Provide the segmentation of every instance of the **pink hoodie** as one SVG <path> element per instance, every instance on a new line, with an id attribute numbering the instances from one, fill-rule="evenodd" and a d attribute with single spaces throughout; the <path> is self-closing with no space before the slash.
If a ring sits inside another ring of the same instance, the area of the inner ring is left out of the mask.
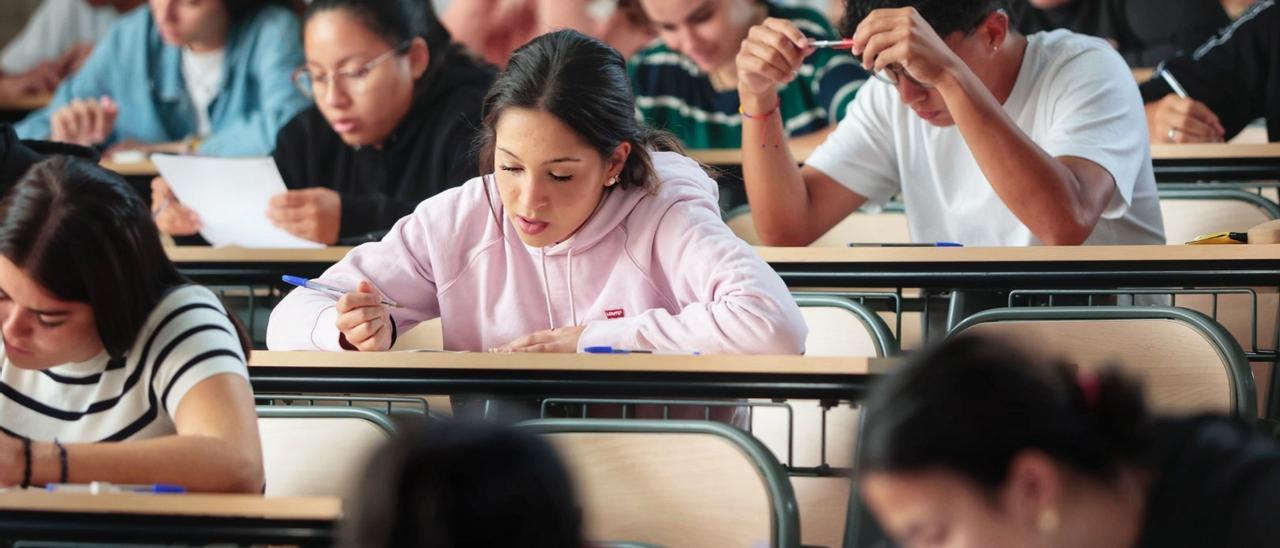
<path id="1" fill-rule="evenodd" d="M 715 183 L 695 161 L 675 153 L 657 152 L 652 159 L 661 183 L 653 193 L 638 189 L 608 191 L 594 216 L 568 240 L 545 248 L 526 247 L 507 218 L 491 178 L 477 178 L 422 202 L 413 214 L 399 220 L 384 240 L 358 246 L 318 280 L 352 289 L 364 278 L 403 308 L 392 311 L 398 333 L 405 333 L 419 322 L 441 317 L 446 350 L 485 351 L 538 331 L 572 325 L 585 325 L 578 348 L 604 345 L 627 349 L 690 350 L 706 353 L 802 354 L 807 328 L 795 302 L 776 273 L 721 221 Z M 340 350 L 334 300 L 314 290 L 296 289 L 272 311 L 267 334 L 267 346 L 273 350 Z"/>

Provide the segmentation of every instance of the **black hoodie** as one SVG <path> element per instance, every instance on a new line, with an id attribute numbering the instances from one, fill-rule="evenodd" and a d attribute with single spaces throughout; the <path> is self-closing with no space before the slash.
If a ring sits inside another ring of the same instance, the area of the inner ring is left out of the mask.
<path id="1" fill-rule="evenodd" d="M 46 155 L 60 154 L 81 157 L 97 162 L 97 154 L 89 149 L 72 145 L 34 141 L 20 141 L 10 124 L 1 124 L 0 129 L 0 197 L 4 194 L 27 172 L 30 167 L 44 159 Z"/>
<path id="2" fill-rule="evenodd" d="M 454 47 L 432 49 L 431 66 L 418 84 L 412 106 L 404 118 L 380 148 L 367 147 L 355 148 L 344 143 L 315 106 L 300 113 L 278 133 L 274 157 L 286 185 L 292 189 L 323 187 L 338 191 L 342 201 L 339 239 L 344 243 L 356 243 L 378 238 L 400 218 L 411 213 L 421 201 L 478 175 L 477 158 L 472 147 L 479 127 L 482 102 L 494 77 L 494 70 L 478 63 Z"/>
<path id="3" fill-rule="evenodd" d="M 1027 0 L 1017 0 L 1012 3 L 1013 14 L 1017 30 L 1025 34 L 1062 28 L 1111 40 L 1131 67 L 1151 67 L 1181 51 L 1190 50 L 1230 22 L 1218 0 L 1076 0 L 1062 7 L 1044 10 L 1031 7 Z"/>
<path id="4" fill-rule="evenodd" d="M 1218 116 L 1226 131 L 1226 138 L 1230 139 L 1256 118 L 1266 117 L 1269 141 L 1280 141 L 1280 9 L 1275 0 L 1260 0 L 1234 23 L 1203 45 L 1188 54 L 1170 59 L 1163 65 L 1184 87 L 1191 98 L 1203 102 Z M 1161 78 L 1156 77 L 1140 86 L 1144 102 L 1153 102 L 1172 92 L 1169 85 Z"/>

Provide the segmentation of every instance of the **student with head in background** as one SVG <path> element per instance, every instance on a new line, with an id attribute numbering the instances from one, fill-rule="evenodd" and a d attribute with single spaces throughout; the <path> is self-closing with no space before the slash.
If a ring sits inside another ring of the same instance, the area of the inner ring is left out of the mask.
<path id="1" fill-rule="evenodd" d="M 736 57 L 751 28 L 769 18 L 788 21 L 804 38 L 837 41 L 840 37 L 821 13 L 805 7 L 785 7 L 766 0 L 638 0 L 661 40 L 630 58 L 629 69 L 639 111 L 649 125 L 671 132 L 691 149 L 741 148 L 746 115 L 740 111 L 738 90 L 740 72 Z M 841 119 L 868 76 L 845 50 L 821 49 L 802 59 L 776 82 L 778 101 L 770 107 L 782 118 L 784 138 L 817 144 Z"/>
<path id="2" fill-rule="evenodd" d="M 398 336 L 422 321 L 441 317 L 445 350 L 575 352 L 591 346 L 712 353 L 802 353 L 806 328 L 797 306 L 776 273 L 726 227 L 720 216 L 714 183 L 699 164 L 679 154 L 679 145 L 668 135 L 652 131 L 638 122 L 622 56 L 604 43 L 572 30 L 540 36 L 516 51 L 485 99 L 480 157 L 482 175 L 423 202 L 413 214 L 400 220 L 383 240 L 357 247 L 318 280 L 351 291 L 337 300 L 312 289 L 295 289 L 273 309 L 266 339 L 271 349 L 388 350 Z M 393 309 L 382 303 L 383 296 L 402 307 Z"/>
<path id="3" fill-rule="evenodd" d="M 505 66 L 514 50 L 539 35 L 556 30 L 571 29 L 596 37 L 619 50 L 626 58 L 653 39 L 653 34 L 641 15 L 637 13 L 636 0 L 609 0 L 605 1 L 585 0 L 433 0 L 434 4 L 441 14 L 441 19 L 456 41 L 484 60 L 499 67 Z"/>
<path id="4" fill-rule="evenodd" d="M 912 238 L 918 242 L 956 242 L 968 246 L 1002 246 L 1108 244 L 1164 244 L 1163 228 L 1139 98 L 1130 72 L 1118 54 L 1103 41 L 1062 30 L 1025 36 L 1011 29 L 1005 0 L 849 0 L 845 25 L 855 53 L 877 76 L 863 87 L 843 121 L 801 168 L 785 145 L 786 130 L 776 112 L 780 99 L 775 90 L 813 53 L 803 32 L 790 22 L 773 18 L 754 28 L 739 55 L 739 93 L 744 111 L 743 174 L 755 224 L 762 240 L 769 245 L 808 245 L 858 208 L 902 196 Z"/>
<path id="5" fill-rule="evenodd" d="M 1230 22 L 1221 2 L 1217 0 L 1011 0 L 1011 16 L 1017 29 L 1024 35 L 1060 29 L 1103 38 L 1113 45 L 1131 67 L 1152 67 L 1167 58 L 1195 47 Z"/>
<path id="6" fill-rule="evenodd" d="M 147 9 L 138 9 L 119 20 L 78 72 L 59 86 L 51 105 L 30 115 L 15 126 L 20 136 L 30 139 L 46 139 L 88 146 L 170 152 L 190 152 L 219 156 L 249 156 L 270 154 L 280 127 L 306 106 L 306 99 L 290 82 L 290 73 L 303 63 L 297 17 L 283 2 L 247 0 L 149 0 Z"/>
<path id="7" fill-rule="evenodd" d="M 36 164 L 0 201 L 0 332 L 4 340 L 0 362 L 0 487 L 41 486 L 51 483 L 173 484 L 192 491 L 260 493 L 263 487 L 263 469 L 256 414 L 246 367 L 249 345 L 214 293 L 187 280 L 167 258 L 150 215 L 134 190 L 119 177 L 86 160 L 59 157 Z"/>
<path id="8" fill-rule="evenodd" d="M 1280 8 L 1274 0 L 1259 0 L 1232 24 L 1197 48 L 1162 63 L 1153 78 L 1140 87 L 1145 103 L 1150 138 L 1152 143 L 1202 143 L 1228 141 L 1254 120 L 1265 118 L 1269 142 L 1280 142 Z M 1188 95 L 1183 97 L 1159 74 L 1166 70 Z"/>
<path id="9" fill-rule="evenodd" d="M 344 541 L 347 546 L 367 548 L 419 546 L 424 547 L 471 547 L 526 546 L 546 548 L 583 548 L 580 512 L 567 470 L 551 446 L 535 434 L 494 423 L 443 421 L 403 428 L 400 435 L 370 459 L 361 494 L 353 503 Z"/>
<path id="10" fill-rule="evenodd" d="M 474 177 L 478 172 L 472 147 L 480 120 L 481 102 L 494 76 L 491 69 L 478 64 L 452 42 L 428 3 L 417 0 L 314 0 L 307 9 L 304 32 L 306 62 L 293 76 L 299 88 L 316 103 L 300 113 L 277 135 L 274 158 L 289 191 L 275 197 L 267 214 L 276 225 L 298 237 L 326 244 L 375 240 L 423 200 Z M 162 231 L 177 236 L 194 235 L 201 227 L 196 213 L 177 202 L 163 178 L 153 181 L 152 204 L 157 209 L 156 220 Z"/>
<path id="11" fill-rule="evenodd" d="M 96 43 L 106 35 L 110 27 L 121 15 L 143 4 L 146 0 L 43 0 L 18 34 L 0 50 L 0 99 L 12 99 L 28 96 L 52 93 L 60 82 L 75 72 L 88 57 Z"/>
<path id="12" fill-rule="evenodd" d="M 1140 386 L 1116 369 L 1083 369 L 981 336 L 963 335 L 919 355 L 875 388 L 866 406 L 858 480 L 863 498 L 890 536 L 903 546 L 1136 547 L 1200 546 L 1273 547 L 1280 532 L 1273 510 L 1280 501 L 1280 446 L 1243 421 L 1221 416 L 1161 417 L 1149 413 Z"/>

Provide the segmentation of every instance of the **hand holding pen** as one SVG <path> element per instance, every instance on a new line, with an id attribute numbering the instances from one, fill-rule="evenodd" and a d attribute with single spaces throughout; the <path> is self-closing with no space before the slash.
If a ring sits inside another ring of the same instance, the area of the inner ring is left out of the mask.
<path id="1" fill-rule="evenodd" d="M 337 300 L 336 307 L 338 315 L 335 323 L 340 335 L 339 344 L 348 350 L 371 351 L 385 351 L 391 348 L 393 327 L 390 312 L 390 308 L 400 308 L 400 305 L 382 296 L 372 283 L 366 280 L 361 281 L 353 291 L 308 279 L 292 276 L 283 276 L 283 280 L 288 283 L 317 291 Z"/>
<path id="2" fill-rule="evenodd" d="M 1161 99 L 1145 105 L 1151 143 L 1204 143 L 1223 142 L 1225 134 L 1225 130 L 1218 116 L 1203 103 L 1191 98 L 1179 80 L 1165 67 L 1156 74 L 1168 84 L 1173 92 Z"/>

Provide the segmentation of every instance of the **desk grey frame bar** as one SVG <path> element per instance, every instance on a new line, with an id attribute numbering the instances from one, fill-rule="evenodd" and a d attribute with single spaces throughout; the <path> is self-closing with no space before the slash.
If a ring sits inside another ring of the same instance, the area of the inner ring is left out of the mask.
<path id="1" fill-rule="evenodd" d="M 249 371 L 254 392 L 426 394 L 529 398 L 591 397 L 640 398 L 766 398 L 842 400 L 861 399 L 867 392 L 877 374 L 717 373 L 621 371 L 447 369 L 349 367 L 293 367 L 253 366 Z"/>
<path id="2" fill-rule="evenodd" d="M 171 544 L 176 543 L 199 545 L 214 543 L 257 544 L 280 544 L 310 546 L 333 546 L 336 541 L 335 522 L 314 520 L 238 518 L 203 516 L 163 516 L 114 513 L 82 513 L 33 510 L 0 512 L 0 541 L 54 541 Z"/>

